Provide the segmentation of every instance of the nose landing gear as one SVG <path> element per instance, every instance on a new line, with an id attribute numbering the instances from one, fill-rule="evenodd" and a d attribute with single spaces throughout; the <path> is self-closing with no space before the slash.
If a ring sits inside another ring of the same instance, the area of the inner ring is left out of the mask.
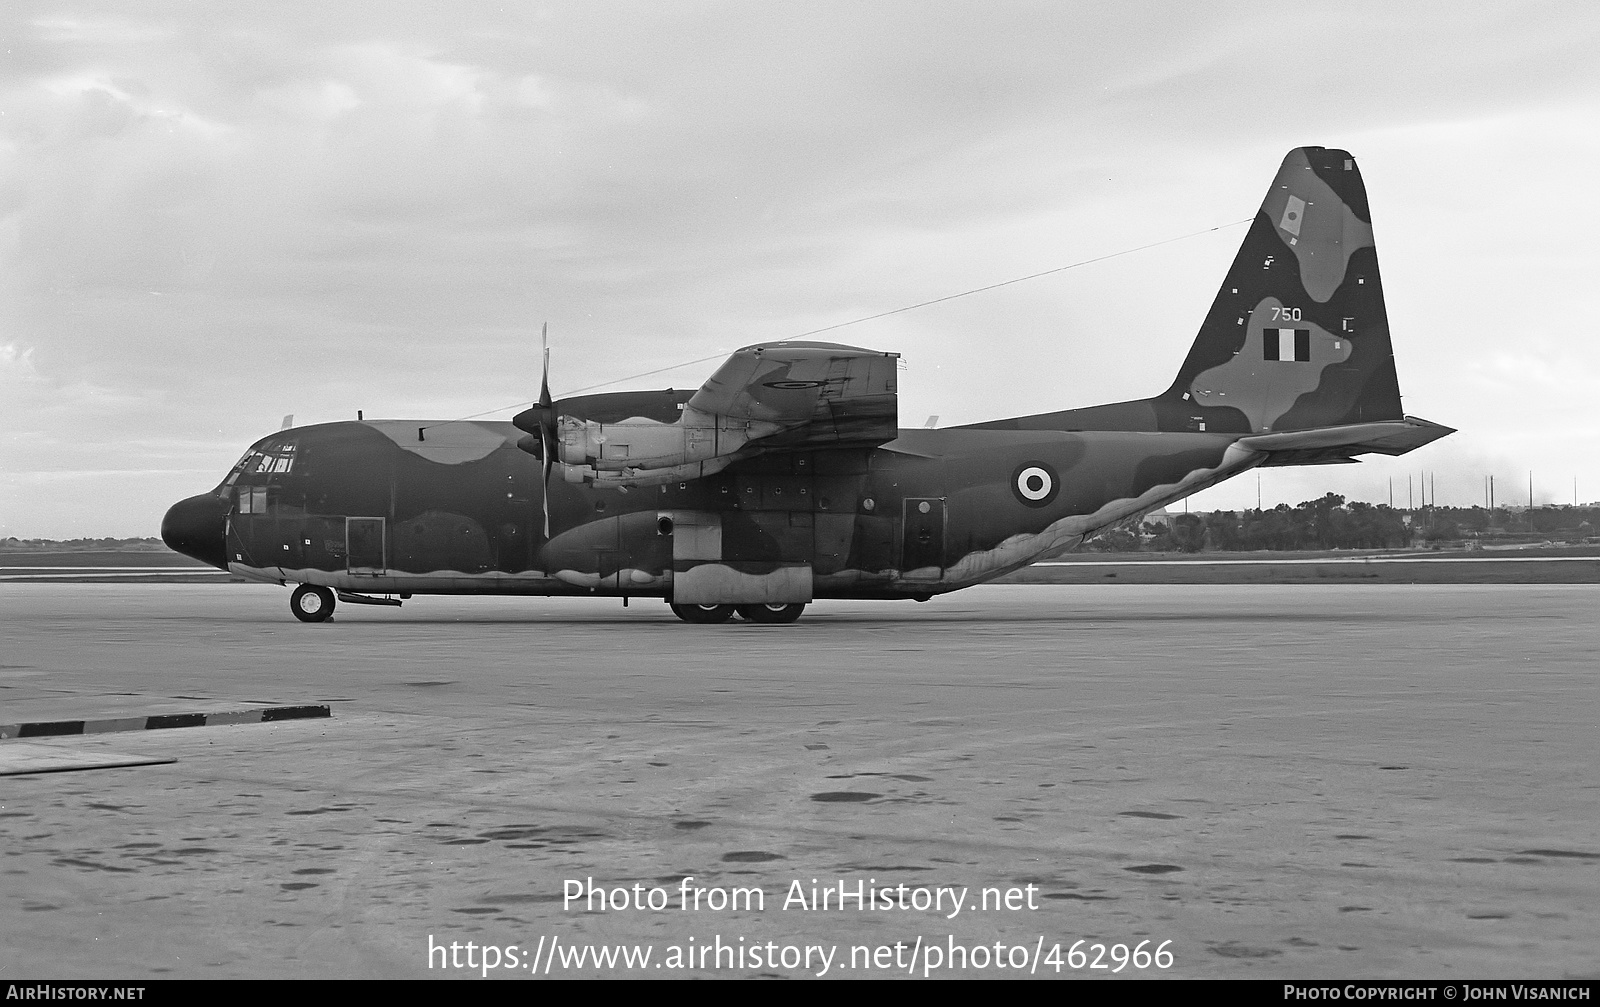
<path id="1" fill-rule="evenodd" d="M 302 584 L 295 589 L 290 598 L 290 607 L 296 618 L 303 622 L 323 622 L 331 618 L 336 604 L 334 594 L 329 588 L 306 584 Z"/>

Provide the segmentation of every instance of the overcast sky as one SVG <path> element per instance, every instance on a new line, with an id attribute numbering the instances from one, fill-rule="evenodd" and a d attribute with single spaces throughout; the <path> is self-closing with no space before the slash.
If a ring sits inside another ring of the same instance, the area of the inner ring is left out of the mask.
<path id="1" fill-rule="evenodd" d="M 1500 500 L 1547 500 L 1600 499 L 1600 250 L 1600 10 L 1591 3 L 1290 4 L 840 3 L 143 2 L 6 4 L 0 26 L 0 537 L 154 536 L 170 503 L 212 487 L 247 446 L 293 413 L 298 425 L 356 416 L 454 418 L 528 401 L 538 390 L 538 325 L 550 322 L 556 394 L 1251 217 L 1286 150 L 1306 143 L 1352 150 L 1369 189 L 1405 409 L 1461 431 L 1404 459 L 1263 473 L 1266 505 L 1334 493 L 1403 505 L 1407 474 L 1435 471 L 1440 503 L 1474 504 L 1492 472 Z M 830 333 L 825 338 L 902 353 L 901 424 L 953 424 L 1155 394 L 1170 384 L 1244 234 L 1231 225 L 1198 237 Z M 1195 509 L 1255 506 L 1256 478 L 1250 475 L 1191 499 Z M 633 387 L 698 387 L 714 360 L 631 383 Z"/>

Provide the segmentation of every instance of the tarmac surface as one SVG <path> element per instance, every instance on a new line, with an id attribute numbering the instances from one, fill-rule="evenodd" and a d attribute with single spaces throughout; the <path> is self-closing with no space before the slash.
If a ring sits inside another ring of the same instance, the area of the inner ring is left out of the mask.
<path id="1" fill-rule="evenodd" d="M 207 977 L 479 977 L 490 944 L 506 977 L 552 976 L 811 976 L 824 968 L 803 949 L 837 947 L 828 976 L 1106 976 L 1142 940 L 1173 955 L 1169 968 L 1124 966 L 1117 977 L 1428 978 L 1575 978 L 1600 976 L 1599 586 L 1581 585 L 1012 586 L 976 588 L 926 603 L 819 602 L 794 626 L 682 625 L 657 601 L 417 597 L 398 610 L 341 605 L 332 624 L 302 625 L 289 616 L 286 590 L 252 585 L 0 584 L 0 724 L 330 703 L 332 718 L 0 741 L 0 769 L 54 762 L 66 770 L 0 776 L 0 975 L 7 979 Z M 567 881 L 661 892 L 664 911 L 565 905 Z M 783 908 L 795 880 L 802 890 L 890 888 L 892 908 Z M 651 947 L 646 968 L 577 966 L 549 948 Z M 898 907 L 941 888 L 969 891 L 960 913 Z M 716 907 L 714 889 L 761 888 L 764 909 Z M 725 955 L 673 968 L 719 940 Z M 701 907 L 679 908 L 683 890 L 706 889 Z"/>

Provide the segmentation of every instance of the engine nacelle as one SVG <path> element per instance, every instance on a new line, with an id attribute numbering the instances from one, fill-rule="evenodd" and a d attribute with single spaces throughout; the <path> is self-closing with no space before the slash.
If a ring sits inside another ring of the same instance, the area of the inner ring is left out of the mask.
<path id="1" fill-rule="evenodd" d="M 557 458 L 568 466 L 593 469 L 596 473 L 673 469 L 724 458 L 723 468 L 749 441 L 779 432 L 783 427 L 773 422 L 729 418 L 685 408 L 677 422 L 667 423 L 637 416 L 613 423 L 601 423 L 563 415 L 557 419 Z M 697 476 L 673 476 L 669 478 L 697 478 Z M 582 477 L 571 481 L 594 481 Z"/>
<path id="2" fill-rule="evenodd" d="M 657 468 L 626 468 L 619 470 L 598 470 L 591 465 L 560 464 L 563 477 L 569 483 L 591 483 L 597 488 L 625 491 L 635 487 L 660 485 L 697 479 L 716 474 L 744 456 L 739 453 L 686 464 Z"/>

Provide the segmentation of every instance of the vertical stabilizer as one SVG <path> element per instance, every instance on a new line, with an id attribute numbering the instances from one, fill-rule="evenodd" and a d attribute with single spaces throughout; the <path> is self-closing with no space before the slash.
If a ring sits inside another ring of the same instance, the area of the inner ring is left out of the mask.
<path id="1" fill-rule="evenodd" d="M 1353 157 L 1345 150 L 1305 147 L 1292 150 L 1283 162 L 1172 387 L 1154 403 L 1165 421 L 1160 426 L 1257 433 L 1287 431 L 1402 418 L 1402 411 L 1365 187 Z"/>

